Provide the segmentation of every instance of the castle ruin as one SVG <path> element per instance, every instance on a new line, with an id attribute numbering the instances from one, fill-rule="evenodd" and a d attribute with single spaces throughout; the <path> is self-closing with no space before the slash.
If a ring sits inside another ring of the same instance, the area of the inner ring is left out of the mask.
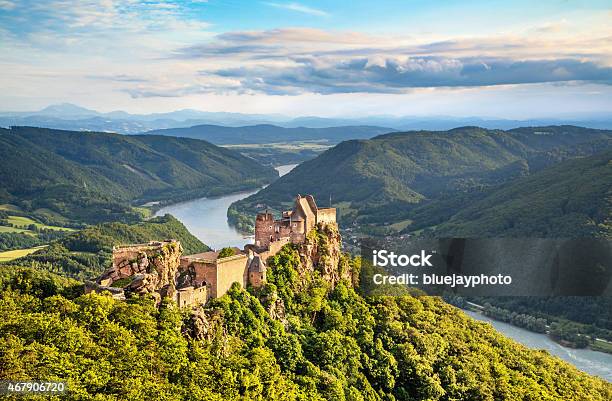
<path id="1" fill-rule="evenodd" d="M 278 241 L 284 241 L 298 244 L 304 242 L 308 233 L 320 223 L 325 224 L 336 223 L 336 208 L 318 208 L 313 195 L 308 195 L 304 197 L 297 195 L 293 210 L 289 211 L 283 211 L 280 219 L 276 220 L 272 214 L 267 211 L 263 213 L 259 213 L 256 218 L 255 229 L 255 248 L 264 250 L 269 249 L 271 244 Z"/>
<path id="2" fill-rule="evenodd" d="M 172 240 L 114 247 L 111 267 L 94 282 L 87 282 L 87 291 L 110 291 L 115 298 L 122 299 L 129 293 L 151 293 L 159 301 L 164 297 L 171 297 L 180 307 L 200 305 L 225 294 L 235 281 L 244 288 L 251 286 L 257 288 L 262 286 L 266 280 L 266 260 L 277 253 L 286 243 L 301 244 L 305 242 L 308 235 L 317 225 L 336 225 L 336 208 L 318 208 L 312 195 L 303 196 L 297 195 L 293 209 L 282 213 L 280 219 L 275 219 L 273 215 L 267 211 L 258 214 L 256 218 L 254 244 L 248 244 L 243 249 L 233 248 L 233 255 L 221 257 L 219 251 L 211 251 L 190 255 L 182 255 L 182 248 L 179 241 Z"/>

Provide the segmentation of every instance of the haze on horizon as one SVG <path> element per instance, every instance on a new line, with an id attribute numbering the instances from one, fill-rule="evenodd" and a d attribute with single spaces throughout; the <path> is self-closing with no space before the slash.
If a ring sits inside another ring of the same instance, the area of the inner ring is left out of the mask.
<path id="1" fill-rule="evenodd" d="M 535 3 L 527 1 L 449 1 L 440 4 L 424 1 L 380 1 L 375 4 L 364 1 L 271 1 L 247 2 L 228 0 L 154 1 L 128 0 L 50 0 L 45 2 L 0 0 L 0 69 L 0 111 L 37 110 L 56 103 L 72 103 L 102 112 L 119 110 L 143 114 L 187 109 L 295 116 L 349 117 L 370 115 L 451 116 L 473 116 L 520 119 L 537 118 L 570 118 L 580 115 L 604 115 L 612 113 L 612 7 L 608 1 L 573 2 L 548 0 Z"/>

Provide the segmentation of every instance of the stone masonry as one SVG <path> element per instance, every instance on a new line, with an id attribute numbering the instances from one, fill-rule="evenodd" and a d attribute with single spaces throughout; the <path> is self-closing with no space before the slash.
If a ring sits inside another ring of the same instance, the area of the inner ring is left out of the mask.
<path id="1" fill-rule="evenodd" d="M 251 286 L 256 288 L 262 286 L 266 280 L 266 260 L 277 253 L 284 245 L 291 243 L 306 246 L 307 253 L 313 252 L 308 240 L 308 235 L 316 226 L 336 227 L 336 208 L 318 208 L 312 195 L 303 196 L 297 195 L 293 210 L 282 212 L 281 219 L 275 219 L 271 212 L 259 213 L 256 218 L 255 244 L 246 245 L 244 249 L 234 248 L 234 255 L 220 258 L 219 251 L 212 251 L 191 255 L 182 256 L 182 247 L 179 241 L 171 240 L 113 247 L 112 266 L 93 282 L 87 282 L 87 291 L 109 291 L 115 298 L 122 299 L 131 293 L 140 294 L 151 294 L 159 301 L 164 297 L 170 297 L 181 307 L 196 306 L 225 294 L 235 281 L 244 288 Z M 329 277 L 334 281 L 339 278 Z"/>

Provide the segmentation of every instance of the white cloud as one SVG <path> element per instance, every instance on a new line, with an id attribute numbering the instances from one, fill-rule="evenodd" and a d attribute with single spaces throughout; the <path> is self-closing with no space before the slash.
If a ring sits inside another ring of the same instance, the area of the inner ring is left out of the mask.
<path id="1" fill-rule="evenodd" d="M 14 2 L 6 0 L 0 0 L 0 9 L 5 10 L 11 10 L 15 8 L 16 6 L 16 4 Z"/>
<path id="2" fill-rule="evenodd" d="M 297 12 L 314 16 L 324 17 L 328 17 L 330 14 L 322 10 L 313 8 L 297 3 L 284 3 L 264 2 L 266 5 L 277 8 L 289 10 Z"/>
<path id="3" fill-rule="evenodd" d="M 328 110 L 357 110 L 363 99 L 372 99 L 372 108 L 376 104 L 391 108 L 398 102 L 384 99 L 417 99 L 417 93 L 425 94 L 435 109 L 434 99 L 470 91 L 490 91 L 485 85 L 495 85 L 497 93 L 535 85 L 523 82 L 545 82 L 547 74 L 555 81 L 578 80 L 609 83 L 612 49 L 609 24 L 578 25 L 570 18 L 545 24 L 521 25 L 520 30 L 496 34 L 442 36 L 416 33 L 379 36 L 364 32 L 285 27 L 263 30 L 241 30 L 217 34 L 223 27 L 210 25 L 184 9 L 186 3 L 145 0 L 19 0 L 12 11 L 0 12 L 0 71 L 1 102 L 5 104 L 19 97 L 45 103 L 71 101 L 102 109 L 126 107 L 142 108 L 197 107 L 208 109 L 232 109 L 256 112 L 288 111 L 303 104 L 305 112 L 324 113 Z M 315 16 L 329 16 L 325 11 L 278 0 L 267 5 Z M 596 91 L 608 95 L 612 86 L 597 84 Z M 0 0 L 0 7 L 13 1 Z M 32 20 L 18 20 L 26 14 Z"/>

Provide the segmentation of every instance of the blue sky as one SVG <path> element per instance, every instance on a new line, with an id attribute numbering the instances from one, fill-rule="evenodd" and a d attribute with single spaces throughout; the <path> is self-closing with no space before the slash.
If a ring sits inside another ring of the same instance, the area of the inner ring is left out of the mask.
<path id="1" fill-rule="evenodd" d="M 70 102 L 102 111 L 158 112 L 186 108 L 205 110 L 297 115 L 350 116 L 369 114 L 478 116 L 508 118 L 564 117 L 612 112 L 612 9 L 610 1 L 298 1 L 254 1 L 220 0 L 196 1 L 86 0 L 0 0 L 0 90 L 0 110 L 35 110 L 57 102 Z"/>

